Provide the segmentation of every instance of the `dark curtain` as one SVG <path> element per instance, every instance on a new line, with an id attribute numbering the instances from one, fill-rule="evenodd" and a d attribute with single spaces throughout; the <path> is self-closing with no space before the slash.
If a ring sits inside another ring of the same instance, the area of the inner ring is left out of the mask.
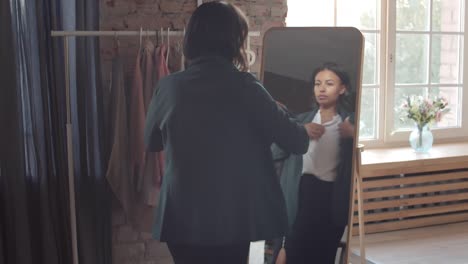
<path id="1" fill-rule="evenodd" d="M 50 30 L 76 29 L 98 30 L 99 2 L 90 0 L 82 1 L 51 0 L 33 1 L 6 0 L 0 2 L 0 71 L 0 121 L 2 126 L 0 136 L 0 263 L 28 264 L 33 263 L 72 263 L 68 190 L 68 174 L 66 140 L 66 117 L 63 44 L 62 38 L 50 38 Z M 76 204 L 78 228 L 78 247 L 80 263 L 111 263 L 111 227 L 109 193 L 104 177 L 103 161 L 108 159 L 102 155 L 101 130 L 102 119 L 99 68 L 99 52 L 97 39 L 70 40 L 70 64 L 72 88 L 72 109 Z M 74 24 L 69 21 L 74 18 Z"/>
<path id="2" fill-rule="evenodd" d="M 111 193 L 105 177 L 105 173 L 108 157 L 105 156 L 103 126 L 103 90 L 101 86 L 99 46 L 99 37 L 80 37 L 76 39 L 75 61 L 76 73 L 76 85 L 73 92 L 76 96 L 73 105 L 72 111 L 76 149 L 74 153 L 75 161 L 76 184 L 78 237 L 80 263 L 93 264 L 102 264 L 111 263 Z M 99 30 L 99 1 L 93 0 L 76 0 L 76 30 Z"/>
<path id="3" fill-rule="evenodd" d="M 2 60 L 2 86 L 1 94 L 2 116 L 2 139 L 1 210 L 3 255 L 1 256 L 4 263 L 71 263 L 71 256 L 69 230 L 68 188 L 67 173 L 64 121 L 63 86 L 63 72 L 55 65 L 64 61 L 51 50 L 60 53 L 60 45 L 45 33 L 57 22 L 52 19 L 60 14 L 46 15 L 40 14 L 43 9 L 52 9 L 52 4 L 27 1 L 2 1 L 2 40 L 1 44 Z"/>

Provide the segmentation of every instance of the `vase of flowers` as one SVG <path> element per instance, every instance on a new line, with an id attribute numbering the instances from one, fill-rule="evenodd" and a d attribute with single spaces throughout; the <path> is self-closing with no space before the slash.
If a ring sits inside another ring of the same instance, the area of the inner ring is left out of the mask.
<path id="1" fill-rule="evenodd" d="M 414 152 L 422 153 L 426 153 L 431 149 L 433 142 L 433 135 L 431 131 L 430 130 L 428 125 L 423 126 L 422 128 L 417 125 L 416 124 L 415 130 L 414 128 L 410 135 L 409 140 L 411 147 L 416 151 Z"/>
<path id="2" fill-rule="evenodd" d="M 402 120 L 412 119 L 415 123 L 415 128 L 410 135 L 409 140 L 411 146 L 416 152 L 425 153 L 431 149 L 433 141 L 433 136 L 429 126 L 433 123 L 440 121 L 444 113 L 448 112 L 450 108 L 447 108 L 448 103 L 443 97 L 436 97 L 432 99 L 420 96 L 411 96 L 406 98 L 401 107 L 403 111 Z"/>

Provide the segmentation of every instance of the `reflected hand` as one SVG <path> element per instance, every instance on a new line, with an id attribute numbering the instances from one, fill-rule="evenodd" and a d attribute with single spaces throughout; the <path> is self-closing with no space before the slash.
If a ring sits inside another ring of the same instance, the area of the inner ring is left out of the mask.
<path id="1" fill-rule="evenodd" d="M 355 128 L 353 124 L 349 122 L 349 117 L 347 117 L 339 126 L 339 132 L 341 137 L 346 138 L 353 138 L 354 136 Z"/>
<path id="2" fill-rule="evenodd" d="M 325 127 L 322 125 L 315 123 L 308 123 L 304 125 L 304 126 L 310 139 L 314 140 L 318 140 L 324 133 L 325 131 Z"/>
<path id="3" fill-rule="evenodd" d="M 278 254 L 275 264 L 284 264 L 288 263 L 286 261 L 286 253 L 285 248 L 281 248 Z"/>

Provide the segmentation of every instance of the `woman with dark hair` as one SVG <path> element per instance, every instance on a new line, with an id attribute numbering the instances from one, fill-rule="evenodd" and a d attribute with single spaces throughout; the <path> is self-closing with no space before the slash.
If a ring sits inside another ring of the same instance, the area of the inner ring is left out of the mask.
<path id="1" fill-rule="evenodd" d="M 294 154 L 275 144 L 271 147 L 275 161 L 283 161 L 280 177 L 281 186 L 285 197 L 290 229 L 286 237 L 281 241 L 276 240 L 275 253 L 276 263 L 283 263 L 286 257 L 286 264 L 306 264 L 310 263 L 327 264 L 335 264 L 335 257 L 339 243 L 348 222 L 348 218 L 354 135 L 354 104 L 350 103 L 351 88 L 349 76 L 338 64 L 328 62 L 317 68 L 313 72 L 314 105 L 312 110 L 298 115 L 296 120 L 302 124 L 308 124 L 313 126 L 311 140 L 306 154 Z M 282 242 L 284 249 L 280 251 Z"/>
<path id="2" fill-rule="evenodd" d="M 309 140 L 310 126 L 299 125 L 289 119 L 287 114 L 279 108 L 257 79 L 247 72 L 244 45 L 248 32 L 248 25 L 245 17 L 237 7 L 227 3 L 215 1 L 202 4 L 193 14 L 188 25 L 184 42 L 184 53 L 189 63 L 185 71 L 172 74 L 159 81 L 147 115 L 145 131 L 145 143 L 149 151 L 165 151 L 166 159 L 159 206 L 156 212 L 153 233 L 154 238 L 167 243 L 175 263 L 232 263 L 238 264 L 247 262 L 250 241 L 270 239 L 284 235 L 287 228 L 287 218 L 285 204 L 275 172 L 270 147 L 273 142 L 292 153 L 301 154 L 306 152 Z"/>

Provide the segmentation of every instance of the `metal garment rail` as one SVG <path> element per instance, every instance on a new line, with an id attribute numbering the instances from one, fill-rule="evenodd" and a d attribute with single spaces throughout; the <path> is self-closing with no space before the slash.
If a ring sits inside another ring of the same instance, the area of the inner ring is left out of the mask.
<path id="1" fill-rule="evenodd" d="M 106 36 L 154 36 L 158 35 L 169 36 L 182 36 L 186 33 L 180 30 L 176 31 L 172 31 L 168 29 L 158 30 L 146 30 L 142 29 L 139 31 L 51 31 L 51 37 L 66 37 L 81 36 L 85 37 L 92 36 L 99 36 L 97 37 Z M 251 37 L 259 37 L 261 32 L 257 31 L 249 31 L 248 36 Z"/>

